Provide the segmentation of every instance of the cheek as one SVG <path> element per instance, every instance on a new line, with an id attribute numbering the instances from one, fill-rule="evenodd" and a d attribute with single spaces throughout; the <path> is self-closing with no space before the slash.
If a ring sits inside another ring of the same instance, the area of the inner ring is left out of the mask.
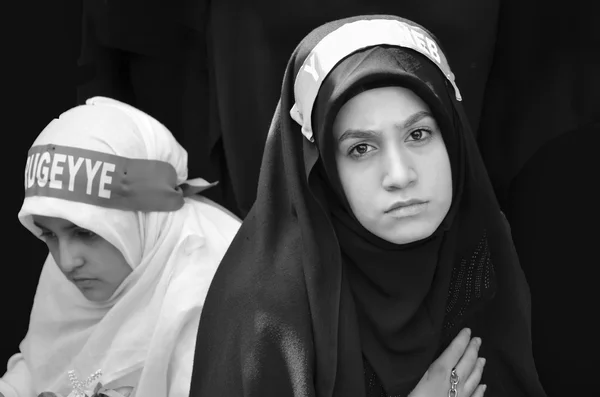
<path id="1" fill-rule="evenodd" d="M 59 263 L 58 246 L 59 245 L 49 241 L 46 241 L 45 243 L 51 256 L 52 256 L 56 263 Z"/>
<path id="2" fill-rule="evenodd" d="M 114 271 L 115 269 L 115 274 L 118 274 L 117 280 L 118 282 L 122 282 L 133 270 L 130 265 L 126 262 L 125 258 L 119 253 L 119 254 L 115 256 L 115 266 Z"/>
<path id="3" fill-rule="evenodd" d="M 436 158 L 436 161 L 430 163 L 430 174 L 432 175 L 431 182 L 432 183 L 431 188 L 438 199 L 440 206 L 449 208 L 452 201 L 453 191 L 452 173 L 449 158 L 445 149 L 445 147 Z"/>
<path id="4" fill-rule="evenodd" d="M 348 202 L 352 210 L 358 218 L 361 214 L 368 213 L 373 207 L 373 199 L 378 186 L 378 179 L 368 168 L 360 167 L 343 167 L 338 169 L 341 183 Z"/>
<path id="5" fill-rule="evenodd" d="M 102 266 L 101 270 L 107 279 L 118 283 L 122 282 L 132 271 L 132 269 L 127 262 L 119 250 L 110 245 L 106 245 L 98 254 L 97 262 Z"/>

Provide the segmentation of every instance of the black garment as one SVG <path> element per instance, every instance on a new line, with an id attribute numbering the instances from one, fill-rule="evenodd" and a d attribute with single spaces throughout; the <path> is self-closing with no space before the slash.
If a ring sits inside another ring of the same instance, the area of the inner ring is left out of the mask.
<path id="1" fill-rule="evenodd" d="M 313 126 L 319 147 L 305 139 L 289 113 L 294 103 L 294 79 L 302 63 L 319 39 L 349 20 L 328 23 L 309 34 L 294 51 L 285 74 L 281 97 L 271 124 L 262 165 L 257 199 L 221 264 L 211 285 L 202 314 L 196 345 L 196 355 L 190 396 L 234 395 L 239 396 L 365 396 L 363 352 L 390 393 L 406 395 L 433 361 L 463 326 L 467 326 L 484 341 L 479 354 L 488 359 L 482 382 L 488 385 L 486 396 L 544 396 L 533 362 L 530 335 L 529 291 L 517 259 L 507 223 L 500 211 L 461 104 L 456 101 L 453 90 L 441 76 L 431 77 L 429 88 L 417 67 L 413 71 L 389 61 L 378 71 L 378 62 L 370 63 L 367 75 L 386 80 L 392 75 L 421 96 L 433 111 L 444 132 L 458 192 L 448 217 L 431 239 L 422 242 L 440 244 L 440 251 L 431 247 L 412 258 L 401 252 L 385 252 L 384 256 L 398 258 L 398 269 L 383 261 L 379 251 L 372 267 L 384 266 L 402 284 L 402 261 L 412 262 L 434 256 L 433 281 L 424 284 L 426 299 L 416 305 L 419 314 L 423 306 L 432 303 L 432 326 L 420 321 L 415 329 L 424 331 L 424 336 L 413 333 L 415 345 L 420 347 L 412 368 L 400 359 L 410 345 L 398 348 L 406 342 L 404 328 L 400 329 L 401 338 L 386 338 L 379 348 L 373 348 L 363 331 L 366 320 L 375 327 L 386 318 L 365 319 L 357 302 L 370 302 L 357 286 L 351 264 L 369 257 L 351 251 L 345 237 L 364 247 L 354 235 L 358 227 L 345 229 L 339 224 L 353 219 L 335 213 L 343 208 L 327 163 L 326 134 L 331 117 L 344 101 L 345 94 L 366 81 L 351 76 L 339 95 L 326 94 L 323 124 L 313 113 Z M 380 357 L 387 357 L 398 372 L 387 373 L 380 364 Z M 351 65 L 356 59 L 354 54 L 337 65 Z M 413 57 L 426 70 L 425 62 L 413 53 Z M 371 310 L 392 313 L 388 306 Z M 318 103 L 327 87 L 326 82 L 319 93 Z M 417 243 L 407 251 L 417 251 L 421 244 Z M 372 49 L 366 49 L 355 54 L 361 56 Z M 373 51 L 390 52 L 378 46 Z"/>
<path id="2" fill-rule="evenodd" d="M 590 232 L 600 220 L 600 210 L 597 205 L 598 193 L 594 175 L 598 168 L 597 151 L 600 129 L 600 122 L 565 133 L 544 145 L 524 166 L 511 185 L 507 203 L 507 215 L 512 221 L 513 236 L 523 270 L 531 287 L 532 301 L 532 335 L 534 356 L 540 377 L 545 389 L 550 396 L 583 395 L 594 395 L 597 385 L 597 354 L 600 350 L 600 327 L 595 319 L 598 297 L 595 265 L 598 261 L 597 243 L 598 235 Z"/>
<path id="3" fill-rule="evenodd" d="M 600 75 L 597 71 L 600 63 L 600 31 L 594 19 L 600 12 L 599 3 L 574 0 L 566 5 L 559 3 L 549 3 L 541 9 L 539 3 L 515 0 L 504 0 L 502 4 L 498 28 L 498 40 L 495 46 L 494 59 L 484 97 L 478 136 L 478 143 L 500 204 L 505 208 L 512 182 L 527 162 L 546 144 L 564 134 L 600 121 Z"/>
<path id="4" fill-rule="evenodd" d="M 484 99 L 478 138 L 478 143 L 496 193 L 512 227 L 515 245 L 531 290 L 532 300 L 532 335 L 534 355 L 541 381 L 550 396 L 596 394 L 595 373 L 599 331 L 591 308 L 586 302 L 597 302 L 595 277 L 590 277 L 590 264 L 598 263 L 594 230 L 599 221 L 596 202 L 596 187 L 598 163 L 597 148 L 600 135 L 600 29 L 596 21 L 600 11 L 600 3 L 578 0 L 541 4 L 533 1 L 502 0 L 493 64 Z"/>
<path id="5" fill-rule="evenodd" d="M 207 16 L 207 2 L 192 0 L 127 0 L 119 1 L 85 0 L 83 11 L 83 42 L 79 63 L 90 78 L 78 87 L 78 102 L 83 103 L 87 98 L 98 95 L 111 97 L 132 105 L 151 115 L 165 125 L 188 152 L 189 178 L 201 177 L 210 181 L 220 181 L 219 185 L 206 191 L 205 195 L 223 205 L 238 215 L 242 215 L 235 200 L 225 158 L 224 145 L 221 137 L 216 103 L 216 94 L 211 84 L 206 38 Z"/>

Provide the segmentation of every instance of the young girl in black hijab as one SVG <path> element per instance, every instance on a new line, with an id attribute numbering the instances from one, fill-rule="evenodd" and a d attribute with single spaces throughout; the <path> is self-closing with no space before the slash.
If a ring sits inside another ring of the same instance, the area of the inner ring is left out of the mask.
<path id="1" fill-rule="evenodd" d="M 531 350 L 528 289 L 513 246 L 508 225 L 500 211 L 462 108 L 462 98 L 440 44 L 428 31 L 411 21 L 391 16 L 362 16 L 331 22 L 310 33 L 295 50 L 286 70 L 281 96 L 267 140 L 256 201 L 219 268 L 208 293 L 198 333 L 191 396 L 346 396 L 451 396 L 545 396 L 537 376 Z"/>

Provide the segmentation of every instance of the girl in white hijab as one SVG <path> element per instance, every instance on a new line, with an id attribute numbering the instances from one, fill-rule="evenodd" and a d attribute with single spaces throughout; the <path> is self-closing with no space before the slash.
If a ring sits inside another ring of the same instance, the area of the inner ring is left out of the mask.
<path id="1" fill-rule="evenodd" d="M 25 199 L 19 215 L 22 224 L 47 244 L 50 252 L 42 270 L 31 314 L 28 332 L 20 347 L 20 352 L 9 359 L 6 372 L 0 380 L 0 395 L 11 397 L 61 396 L 76 397 L 91 396 L 188 397 L 197 328 L 206 293 L 216 268 L 239 227 L 240 220 L 203 196 L 190 196 L 212 185 L 202 179 L 187 181 L 187 153 L 162 124 L 141 111 L 112 99 L 97 97 L 64 113 L 45 128 L 30 148 L 25 171 Z"/>

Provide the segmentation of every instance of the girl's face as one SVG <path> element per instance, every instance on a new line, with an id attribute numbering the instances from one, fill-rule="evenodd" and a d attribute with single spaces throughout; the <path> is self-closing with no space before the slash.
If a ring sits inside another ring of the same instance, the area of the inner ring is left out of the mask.
<path id="1" fill-rule="evenodd" d="M 62 272 L 82 293 L 88 300 L 100 302 L 108 300 L 123 281 L 132 271 L 131 267 L 117 248 L 103 238 L 64 219 L 37 215 L 33 215 L 34 224 L 42 230 L 42 237 L 46 243 L 52 256 Z"/>
<path id="2" fill-rule="evenodd" d="M 340 180 L 351 209 L 360 223 L 374 235 L 395 244 L 405 244 L 426 238 L 433 234 L 446 216 L 452 201 L 452 178 L 449 157 L 439 128 L 426 103 L 411 90 L 400 87 L 383 87 L 362 92 L 345 103 L 337 115 L 333 127 L 335 154 Z"/>

